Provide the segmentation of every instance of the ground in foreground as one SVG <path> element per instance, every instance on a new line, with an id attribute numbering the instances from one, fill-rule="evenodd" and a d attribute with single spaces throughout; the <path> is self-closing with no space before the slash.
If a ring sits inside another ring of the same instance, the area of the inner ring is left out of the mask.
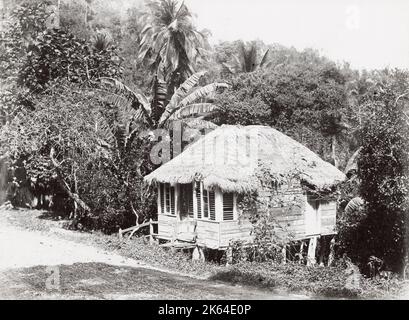
<path id="1" fill-rule="evenodd" d="M 29 230 L 14 225 L 6 218 L 7 213 L 0 211 L 0 299 L 289 299 L 305 298 L 303 296 L 282 294 L 268 290 L 264 290 L 238 285 L 231 285 L 215 281 L 190 277 L 148 266 L 142 261 L 132 259 L 85 244 L 61 238 L 58 232 L 45 232 Z M 8 216 L 14 222 L 28 212 L 17 212 L 10 212 L 15 216 Z"/>

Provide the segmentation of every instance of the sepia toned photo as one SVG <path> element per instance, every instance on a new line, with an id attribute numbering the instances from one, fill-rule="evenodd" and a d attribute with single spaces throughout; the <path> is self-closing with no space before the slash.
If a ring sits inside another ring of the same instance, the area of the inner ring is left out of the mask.
<path id="1" fill-rule="evenodd" d="M 0 300 L 155 300 L 152 311 L 158 319 L 170 317 L 192 318 L 209 315 L 238 318 L 256 314 L 256 300 L 408 300 L 409 292 L 409 2 L 404 0 L 307 0 L 1 0 L 0 31 Z"/>

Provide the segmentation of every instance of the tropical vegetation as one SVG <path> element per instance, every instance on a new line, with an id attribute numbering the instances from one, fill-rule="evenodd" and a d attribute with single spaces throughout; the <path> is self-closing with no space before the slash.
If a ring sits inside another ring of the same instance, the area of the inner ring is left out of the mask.
<path id="1" fill-rule="evenodd" d="M 0 155 L 8 161 L 7 181 L 11 183 L 18 176 L 21 206 L 32 206 L 28 194 L 40 189 L 52 197 L 54 201 L 36 204 L 48 209 L 64 212 L 71 218 L 73 228 L 97 229 L 110 233 L 155 217 L 154 193 L 143 184 L 143 176 L 155 169 L 160 163 L 152 163 L 150 153 L 154 144 L 164 138 L 157 135 L 159 129 L 169 129 L 166 139 L 173 139 L 179 129 L 186 133 L 195 128 L 211 128 L 220 124 L 264 125 L 276 128 L 305 145 L 348 175 L 339 193 L 339 212 L 337 250 L 339 256 L 347 255 L 364 270 L 369 256 L 381 257 L 393 271 L 400 271 L 407 255 L 409 186 L 407 141 L 409 120 L 409 71 L 397 69 L 369 70 L 354 70 L 347 64 L 335 63 L 312 49 L 299 50 L 262 42 L 224 41 L 212 46 L 208 42 L 209 31 L 196 28 L 194 16 L 185 3 L 175 0 L 149 0 L 146 5 L 131 7 L 124 16 L 109 8 L 106 1 L 17 1 L 1 39 L 0 62 L 1 80 L 0 105 Z M 50 23 L 50 17 L 57 15 L 58 24 Z"/>

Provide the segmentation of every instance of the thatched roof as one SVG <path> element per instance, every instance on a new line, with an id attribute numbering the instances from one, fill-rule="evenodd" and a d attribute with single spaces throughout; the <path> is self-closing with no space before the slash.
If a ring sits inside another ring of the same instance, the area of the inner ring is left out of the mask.
<path id="1" fill-rule="evenodd" d="M 291 138 L 272 128 L 263 126 L 240 126 L 224 125 L 207 134 L 191 145 L 182 153 L 144 178 L 149 183 L 190 183 L 194 181 L 203 181 L 205 188 L 212 189 L 217 186 L 226 192 L 245 192 L 258 190 L 261 181 L 257 177 L 268 175 L 279 182 L 295 174 L 303 182 L 318 189 L 326 189 L 345 179 L 345 175 L 339 170 L 329 163 L 324 161 L 316 154 Z"/>

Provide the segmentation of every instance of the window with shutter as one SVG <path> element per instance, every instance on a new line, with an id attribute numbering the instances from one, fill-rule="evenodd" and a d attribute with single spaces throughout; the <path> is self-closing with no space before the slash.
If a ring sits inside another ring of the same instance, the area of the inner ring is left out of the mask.
<path id="1" fill-rule="evenodd" d="M 223 193 L 223 219 L 224 221 L 233 220 L 234 218 L 234 194 L 232 193 Z"/>
<path id="2" fill-rule="evenodd" d="M 208 192 L 207 190 L 203 190 L 203 195 L 202 193 L 203 201 L 203 218 L 208 218 L 209 216 L 209 207 L 208 196 Z"/>
<path id="3" fill-rule="evenodd" d="M 209 206 L 209 210 L 210 220 L 216 221 L 215 208 L 215 195 L 214 191 L 210 191 L 208 192 Z"/>
<path id="4" fill-rule="evenodd" d="M 160 184 L 160 199 L 161 213 L 165 213 L 164 206 L 164 184 Z"/>
<path id="5" fill-rule="evenodd" d="M 201 219 L 200 218 L 202 217 L 201 202 L 202 197 L 201 196 L 201 188 L 200 183 L 195 183 L 196 200 L 197 202 L 197 218 Z"/>
<path id="6" fill-rule="evenodd" d="M 171 202 L 170 189 L 169 184 L 165 184 L 165 209 L 166 213 L 170 213 L 171 209 Z"/>
<path id="7" fill-rule="evenodd" d="M 174 187 L 170 187 L 170 213 L 173 215 L 175 215 L 175 189 Z"/>
<path id="8" fill-rule="evenodd" d="M 209 219 L 215 221 L 216 219 L 216 212 L 215 195 L 214 191 L 204 189 L 202 183 L 195 183 L 194 190 L 196 198 L 197 206 L 197 219 Z M 193 211 L 193 204 L 192 209 Z"/>
<path id="9" fill-rule="evenodd" d="M 160 187 L 160 201 L 161 213 L 164 214 L 170 214 L 174 215 L 176 214 L 175 205 L 175 188 L 170 186 L 170 184 L 161 184 Z"/>
<path id="10" fill-rule="evenodd" d="M 191 185 L 189 185 L 189 187 L 187 191 L 188 193 L 188 215 L 193 218 L 194 216 L 194 212 L 193 195 L 193 189 Z"/>

